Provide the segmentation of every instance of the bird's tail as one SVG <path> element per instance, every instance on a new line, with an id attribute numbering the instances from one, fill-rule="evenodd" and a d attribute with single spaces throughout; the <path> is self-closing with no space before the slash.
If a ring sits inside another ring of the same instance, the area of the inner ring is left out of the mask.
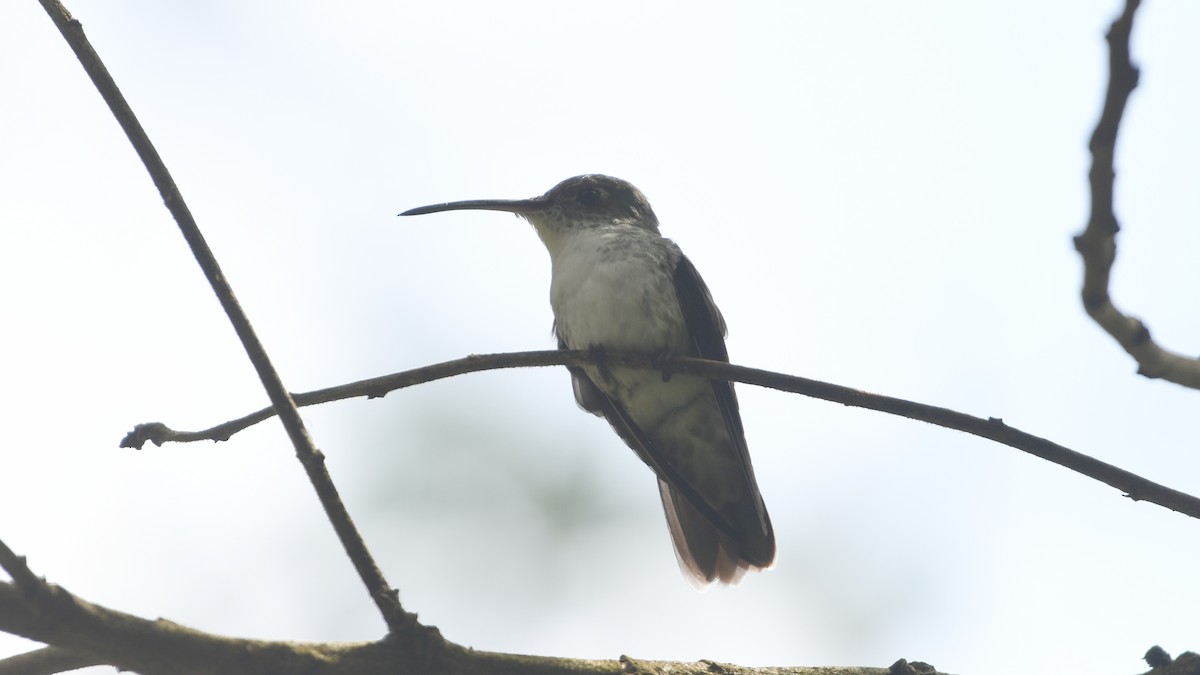
<path id="1" fill-rule="evenodd" d="M 747 528 L 740 542 L 722 532 L 665 481 L 659 480 L 660 493 L 678 561 L 684 574 L 697 588 L 702 589 L 715 581 L 726 584 L 736 584 L 747 570 L 759 570 L 771 567 L 775 557 L 775 544 L 773 532 L 768 517 L 765 534 L 760 527 Z"/>

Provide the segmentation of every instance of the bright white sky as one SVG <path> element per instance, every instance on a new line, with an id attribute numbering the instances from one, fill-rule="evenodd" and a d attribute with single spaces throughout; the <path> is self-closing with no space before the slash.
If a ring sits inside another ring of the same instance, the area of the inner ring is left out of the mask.
<path id="1" fill-rule="evenodd" d="M 1200 493 L 1195 392 L 1136 376 L 1134 363 L 1084 315 L 1077 297 L 1081 268 L 1070 242 L 1086 221 L 1086 145 L 1107 78 L 1104 32 L 1118 2 L 686 2 L 174 3 L 94 0 L 70 5 L 157 144 L 290 388 L 303 391 L 476 353 L 551 348 L 548 257 L 528 225 L 499 213 L 461 213 L 397 220 L 402 209 L 451 199 L 534 196 L 574 173 L 606 172 L 635 182 L 706 278 L 729 322 L 732 360 L 994 417 L 1190 493 Z M 1139 673 L 1142 653 L 1157 642 L 1173 653 L 1198 647 L 1200 524 L 1006 447 L 923 424 L 746 386 L 739 387 L 752 454 L 781 544 L 777 569 L 698 595 L 679 575 L 651 475 L 602 421 L 576 410 L 565 371 L 548 369 L 475 375 L 304 413 L 351 510 L 405 606 L 461 644 L 492 650 L 609 658 L 708 659 L 752 665 L 888 665 L 902 656 L 961 673 Z M 116 443 L 138 421 L 199 429 L 265 404 L 249 364 L 130 146 L 36 1 L 0 5 L 0 199 L 5 445 L 0 485 L 0 536 L 43 575 L 95 602 L 224 634 L 291 639 L 374 640 L 383 626 L 340 550 L 276 421 L 222 443 L 122 451 Z M 1120 144 L 1118 193 L 1123 226 L 1114 295 L 1171 349 L 1200 352 L 1197 135 L 1200 3 L 1148 2 L 1139 16 L 1134 52 L 1144 71 Z M 0 637 L 0 655 L 29 647 Z"/>

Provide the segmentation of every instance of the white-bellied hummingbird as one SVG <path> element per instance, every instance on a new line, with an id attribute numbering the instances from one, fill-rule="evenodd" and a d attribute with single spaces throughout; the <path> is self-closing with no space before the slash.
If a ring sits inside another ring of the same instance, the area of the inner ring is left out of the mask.
<path id="1" fill-rule="evenodd" d="M 437 204 L 404 211 L 405 216 L 453 210 L 495 210 L 515 213 L 531 223 L 550 253 L 552 267 L 550 297 L 559 349 L 638 351 L 728 361 L 725 322 L 697 270 L 674 242 L 660 235 L 657 219 L 644 195 L 629 182 L 603 175 L 584 175 L 566 179 L 541 196 L 524 200 L 474 200 Z M 774 563 L 776 548 L 772 525 L 756 483 L 732 382 L 606 365 L 570 368 L 576 402 L 585 410 L 606 418 L 620 436 L 655 473 L 680 568 L 701 588 L 714 581 L 735 583 L 745 570 L 765 569 Z"/>

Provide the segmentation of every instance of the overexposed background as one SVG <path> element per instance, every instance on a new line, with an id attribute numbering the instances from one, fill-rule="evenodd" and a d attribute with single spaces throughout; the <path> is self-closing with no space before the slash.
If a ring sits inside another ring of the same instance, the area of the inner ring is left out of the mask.
<path id="1" fill-rule="evenodd" d="M 526 223 L 496 212 L 395 218 L 409 207 L 454 199 L 536 196 L 567 176 L 595 171 L 627 178 L 649 195 L 663 226 L 700 268 L 729 321 L 732 360 L 994 417 L 1190 493 L 1200 493 L 1195 392 L 1135 376 L 1133 362 L 1085 316 L 1077 297 L 1082 268 L 1070 242 L 1086 221 L 1086 145 L 1108 77 L 1104 34 L 1119 2 L 698 2 L 182 3 L 94 0 L 72 8 L 167 162 L 288 386 L 298 392 L 477 353 L 552 348 L 548 257 Z M 602 658 L 709 659 L 752 665 L 876 665 L 917 658 L 956 673 L 1140 672 L 1142 652 L 1157 642 L 1173 653 L 1198 646 L 1200 524 L 1003 446 L 935 427 L 752 387 L 738 387 L 749 443 L 781 545 L 777 569 L 698 595 L 680 578 L 651 474 L 601 421 L 577 410 L 561 368 L 479 374 L 303 412 L 354 516 L 405 606 L 456 642 L 482 649 Z M 138 421 L 201 429 L 266 404 L 245 356 L 133 151 L 47 16 L 30 0 L 0 6 L 0 283 L 3 287 L 1 538 L 50 579 L 94 602 L 223 634 L 305 640 L 374 640 L 384 628 L 335 540 L 276 420 L 223 442 L 123 450 L 117 442 Z M 1143 72 L 1118 148 L 1118 214 L 1123 224 L 1113 295 L 1171 349 L 1200 351 L 1197 134 L 1200 4 L 1149 2 L 1138 16 L 1133 53 Z M 0 635 L 0 656 L 31 646 Z"/>

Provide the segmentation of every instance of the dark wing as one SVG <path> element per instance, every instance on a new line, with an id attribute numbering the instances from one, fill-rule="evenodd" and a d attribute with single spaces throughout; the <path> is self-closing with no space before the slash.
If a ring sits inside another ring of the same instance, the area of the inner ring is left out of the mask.
<path id="1" fill-rule="evenodd" d="M 754 531 L 742 531 L 739 540 L 742 548 L 741 555 L 755 567 L 767 567 L 774 561 L 775 545 L 772 525 L 758 490 L 746 442 L 737 400 L 732 383 L 724 380 L 712 380 L 711 384 L 729 436 L 735 446 L 743 479 L 757 522 Z M 724 341 L 726 325 L 699 273 L 688 259 L 680 252 L 674 274 L 675 288 L 692 342 L 692 355 L 705 359 L 729 362 L 728 354 Z"/>

